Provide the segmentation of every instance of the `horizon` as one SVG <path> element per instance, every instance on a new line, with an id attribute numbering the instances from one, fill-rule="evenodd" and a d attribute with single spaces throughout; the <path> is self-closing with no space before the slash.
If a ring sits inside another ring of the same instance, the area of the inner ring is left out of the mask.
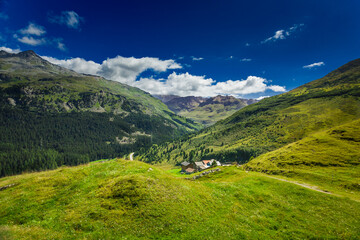
<path id="1" fill-rule="evenodd" d="M 156 1 L 151 3 L 144 1 L 123 1 L 113 4 L 106 1 L 99 5 L 89 2 L 85 8 L 83 1 L 44 4 L 41 0 L 31 1 L 16 0 L 11 2 L 7 1 L 0 1 L 0 25 L 5 30 L 0 33 L 0 49 L 16 52 L 31 49 L 48 61 L 81 73 L 97 75 L 136 87 L 155 95 L 201 96 L 206 97 L 221 95 L 230 95 L 239 98 L 261 98 L 289 91 L 308 82 L 321 78 L 331 71 L 350 61 L 359 58 L 360 43 L 360 17 L 357 13 L 360 6 L 358 1 L 351 1 L 346 5 L 331 1 L 298 1 L 289 3 L 281 0 L 270 3 L 263 1 L 259 4 L 229 1 L 220 3 L 215 1 L 175 2 Z"/>

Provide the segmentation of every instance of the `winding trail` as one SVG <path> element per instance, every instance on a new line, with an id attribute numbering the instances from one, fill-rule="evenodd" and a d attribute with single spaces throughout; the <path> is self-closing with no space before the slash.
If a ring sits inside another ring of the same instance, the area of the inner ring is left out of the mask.
<path id="1" fill-rule="evenodd" d="M 328 191 L 323 190 L 317 187 L 318 186 L 313 186 L 297 182 L 288 180 L 275 177 L 267 175 L 266 175 L 267 177 L 272 178 L 277 180 L 286 182 L 298 185 L 315 191 L 320 192 L 331 195 L 340 196 L 340 195 L 335 194 Z"/>
<path id="2" fill-rule="evenodd" d="M 133 161 L 133 157 L 134 153 L 133 151 L 132 153 L 130 153 L 129 157 L 130 161 Z"/>

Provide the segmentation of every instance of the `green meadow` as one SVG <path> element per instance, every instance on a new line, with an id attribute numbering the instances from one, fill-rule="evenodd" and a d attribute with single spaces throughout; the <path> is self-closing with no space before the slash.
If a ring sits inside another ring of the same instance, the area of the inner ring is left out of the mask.
<path id="1" fill-rule="evenodd" d="M 333 195 L 315 191 L 301 186 L 271 178 L 262 173 L 246 171 L 240 166 L 222 167 L 220 172 L 210 174 L 197 180 L 185 180 L 179 169 L 164 166 L 159 167 L 141 162 L 114 159 L 106 161 L 100 161 L 75 167 L 63 167 L 56 170 L 19 175 L 0 179 L 0 188 L 10 184 L 16 184 L 0 191 L 0 239 L 358 239 L 360 235 L 360 203 L 338 192 Z"/>

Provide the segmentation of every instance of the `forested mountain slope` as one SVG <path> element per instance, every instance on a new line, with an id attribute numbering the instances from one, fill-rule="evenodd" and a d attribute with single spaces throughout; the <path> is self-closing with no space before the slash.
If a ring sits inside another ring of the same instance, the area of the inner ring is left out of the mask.
<path id="1" fill-rule="evenodd" d="M 73 165 L 98 159 L 119 156 L 155 143 L 160 143 L 199 129 L 200 125 L 177 115 L 170 111 L 165 104 L 142 90 L 96 76 L 84 75 L 49 63 L 31 51 L 27 51 L 16 54 L 0 51 L 0 176 L 34 170 L 53 168 L 64 164 Z"/>

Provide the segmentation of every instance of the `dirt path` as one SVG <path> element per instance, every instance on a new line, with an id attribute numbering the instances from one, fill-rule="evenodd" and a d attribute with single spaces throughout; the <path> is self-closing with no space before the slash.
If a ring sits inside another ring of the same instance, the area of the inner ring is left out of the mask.
<path id="1" fill-rule="evenodd" d="M 135 152 L 130 153 L 129 157 L 131 162 L 132 160 L 133 162 L 133 157 L 134 153 Z"/>
<path id="2" fill-rule="evenodd" d="M 323 190 L 315 186 L 308 185 L 306 184 L 300 183 L 293 181 L 288 180 L 279 178 L 272 176 L 266 175 L 267 177 L 275 179 L 281 181 L 287 182 L 301 186 L 315 191 L 320 192 L 327 194 L 338 196 L 339 196 L 341 195 L 337 195 L 332 193 L 328 191 Z"/>

